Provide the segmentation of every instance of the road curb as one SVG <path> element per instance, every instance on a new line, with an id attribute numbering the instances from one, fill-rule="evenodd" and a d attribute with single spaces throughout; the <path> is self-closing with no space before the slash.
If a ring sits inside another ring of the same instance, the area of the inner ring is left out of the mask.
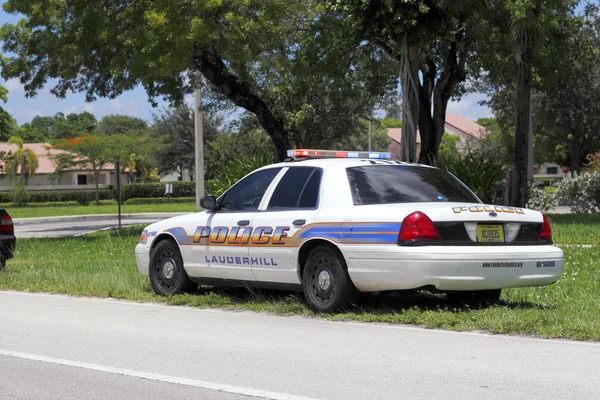
<path id="1" fill-rule="evenodd" d="M 15 225 L 23 225 L 44 223 L 78 221 L 93 220 L 97 221 L 99 220 L 103 221 L 108 220 L 118 220 L 118 214 L 91 214 L 87 215 L 66 216 L 46 217 L 24 218 L 16 218 L 12 220 Z M 142 220 L 151 219 L 159 220 L 189 214 L 188 212 L 182 212 L 180 213 L 145 213 L 121 214 L 121 219 L 135 220 L 138 219 Z"/>

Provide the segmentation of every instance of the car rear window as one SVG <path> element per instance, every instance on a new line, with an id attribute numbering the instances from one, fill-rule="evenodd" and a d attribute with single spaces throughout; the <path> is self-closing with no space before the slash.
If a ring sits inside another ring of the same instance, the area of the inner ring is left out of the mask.
<path id="1" fill-rule="evenodd" d="M 351 189 L 354 205 L 361 205 L 418 202 L 458 202 L 481 203 L 465 185 L 445 170 L 426 167 L 399 165 L 370 165 L 364 166 L 347 168 L 347 173 Z"/>

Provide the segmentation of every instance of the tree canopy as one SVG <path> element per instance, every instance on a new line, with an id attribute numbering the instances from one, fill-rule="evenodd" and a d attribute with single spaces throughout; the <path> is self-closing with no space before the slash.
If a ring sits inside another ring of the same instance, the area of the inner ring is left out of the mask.
<path id="1" fill-rule="evenodd" d="M 195 0 L 185 2 L 132 0 L 97 3 L 86 0 L 47 0 L 41 8 L 32 0 L 7 0 L 3 7 L 8 12 L 26 15 L 18 24 L 4 26 L 0 32 L 5 50 L 17 56 L 4 59 L 2 75 L 6 78 L 18 77 L 23 84 L 27 95 L 33 95 L 52 78 L 59 79 L 50 92 L 62 98 L 70 91 L 85 93 L 89 101 L 99 97 L 113 97 L 142 84 L 151 100 L 162 97 L 177 105 L 202 82 L 207 83 L 224 98 L 254 114 L 274 143 L 276 159 L 282 159 L 292 143 L 318 143 L 318 136 L 343 135 L 356 119 L 370 114 L 377 100 L 390 82 L 387 63 L 376 48 L 349 36 L 347 22 L 333 12 L 324 9 L 319 0 L 259 0 L 250 2 Z"/>

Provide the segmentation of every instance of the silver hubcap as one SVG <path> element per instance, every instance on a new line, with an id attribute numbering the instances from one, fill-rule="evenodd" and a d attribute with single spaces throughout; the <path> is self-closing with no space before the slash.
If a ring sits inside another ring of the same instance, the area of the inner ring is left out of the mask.
<path id="1" fill-rule="evenodd" d="M 166 279 L 170 279 L 173 277 L 174 273 L 175 266 L 173 262 L 171 261 L 166 261 L 163 265 L 162 269 L 163 275 Z"/>
<path id="2" fill-rule="evenodd" d="M 325 291 L 329 289 L 331 282 L 330 273 L 324 270 L 319 273 L 317 281 L 318 281 L 319 288 L 323 291 Z"/>

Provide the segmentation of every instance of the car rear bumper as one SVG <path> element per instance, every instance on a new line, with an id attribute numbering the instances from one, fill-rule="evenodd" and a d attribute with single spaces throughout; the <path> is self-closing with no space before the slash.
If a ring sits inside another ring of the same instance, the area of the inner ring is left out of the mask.
<path id="1" fill-rule="evenodd" d="M 150 249 L 144 244 L 141 243 L 136 246 L 135 251 L 136 264 L 141 275 L 145 276 L 149 276 L 149 266 L 150 258 L 149 253 Z"/>
<path id="2" fill-rule="evenodd" d="M 538 246 L 508 246 L 504 247 L 494 246 L 433 246 L 413 247 L 391 246 L 346 246 L 340 247 L 348 265 L 349 275 L 358 289 L 365 292 L 374 291 L 401 290 L 432 286 L 441 291 L 495 289 L 528 286 L 542 286 L 554 283 L 562 276 L 564 265 L 564 256 L 561 249 L 550 245 Z"/>

